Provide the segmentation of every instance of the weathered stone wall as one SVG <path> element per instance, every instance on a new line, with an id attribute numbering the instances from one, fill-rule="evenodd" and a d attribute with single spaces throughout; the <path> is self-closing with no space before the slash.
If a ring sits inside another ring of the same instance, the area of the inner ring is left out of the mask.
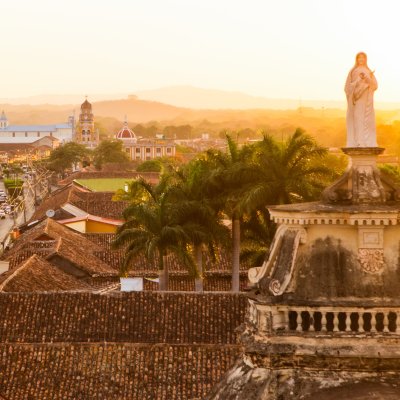
<path id="1" fill-rule="evenodd" d="M 303 369 L 274 369 L 256 368 L 247 361 L 237 362 L 235 367 L 228 371 L 223 380 L 217 384 L 206 398 L 208 400 L 336 400 L 340 399 L 347 400 L 368 400 L 373 399 L 384 400 L 398 400 L 400 396 L 400 388 L 398 383 L 400 376 L 399 372 L 378 373 L 354 372 L 335 370 L 326 371 Z"/>

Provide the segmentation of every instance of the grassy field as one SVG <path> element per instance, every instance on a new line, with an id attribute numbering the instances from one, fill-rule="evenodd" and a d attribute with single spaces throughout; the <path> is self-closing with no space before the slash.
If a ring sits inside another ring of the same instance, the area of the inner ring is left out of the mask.
<path id="1" fill-rule="evenodd" d="M 93 191 L 99 192 L 102 191 L 114 192 L 119 189 L 123 189 L 125 183 L 129 181 L 129 179 L 121 178 L 106 178 L 102 179 L 80 179 L 74 180 L 79 184 Z"/>

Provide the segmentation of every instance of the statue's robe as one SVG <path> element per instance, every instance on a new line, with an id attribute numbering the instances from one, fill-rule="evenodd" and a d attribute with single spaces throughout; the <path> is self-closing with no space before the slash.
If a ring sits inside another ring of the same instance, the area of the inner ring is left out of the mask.
<path id="1" fill-rule="evenodd" d="M 352 69 L 349 73 L 346 81 L 345 90 L 348 105 L 346 122 L 347 128 L 347 147 L 377 147 L 376 136 L 375 116 L 373 100 L 374 91 L 377 89 L 377 82 L 373 73 L 366 67 L 360 66 Z M 369 77 L 369 82 L 360 78 L 361 72 Z"/>

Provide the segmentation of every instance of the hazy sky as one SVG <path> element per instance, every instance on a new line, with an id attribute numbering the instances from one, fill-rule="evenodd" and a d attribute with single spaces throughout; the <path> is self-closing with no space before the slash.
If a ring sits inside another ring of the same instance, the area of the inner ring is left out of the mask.
<path id="1" fill-rule="evenodd" d="M 368 52 L 370 67 L 375 70 L 380 87 L 375 98 L 381 101 L 400 101 L 400 27 L 399 22 L 400 2 L 396 0 L 365 1 L 351 0 L 242 0 L 34 0 L 0 0 L 1 72 L 0 98 L 47 94 L 133 93 L 138 90 L 185 84 L 208 88 L 241 91 L 255 95 L 278 98 L 329 99 L 343 99 L 343 87 L 347 72 L 353 66 L 355 53 L 361 50 Z"/>

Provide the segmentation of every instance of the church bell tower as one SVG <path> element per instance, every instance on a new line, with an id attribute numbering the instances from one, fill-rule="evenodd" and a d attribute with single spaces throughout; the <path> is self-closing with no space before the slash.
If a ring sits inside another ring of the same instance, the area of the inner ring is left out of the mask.
<path id="1" fill-rule="evenodd" d="M 98 134 L 95 130 L 94 123 L 94 118 L 92 110 L 92 105 L 87 99 L 82 103 L 78 123 L 76 130 L 76 141 L 88 147 L 96 147 L 98 143 Z"/>

